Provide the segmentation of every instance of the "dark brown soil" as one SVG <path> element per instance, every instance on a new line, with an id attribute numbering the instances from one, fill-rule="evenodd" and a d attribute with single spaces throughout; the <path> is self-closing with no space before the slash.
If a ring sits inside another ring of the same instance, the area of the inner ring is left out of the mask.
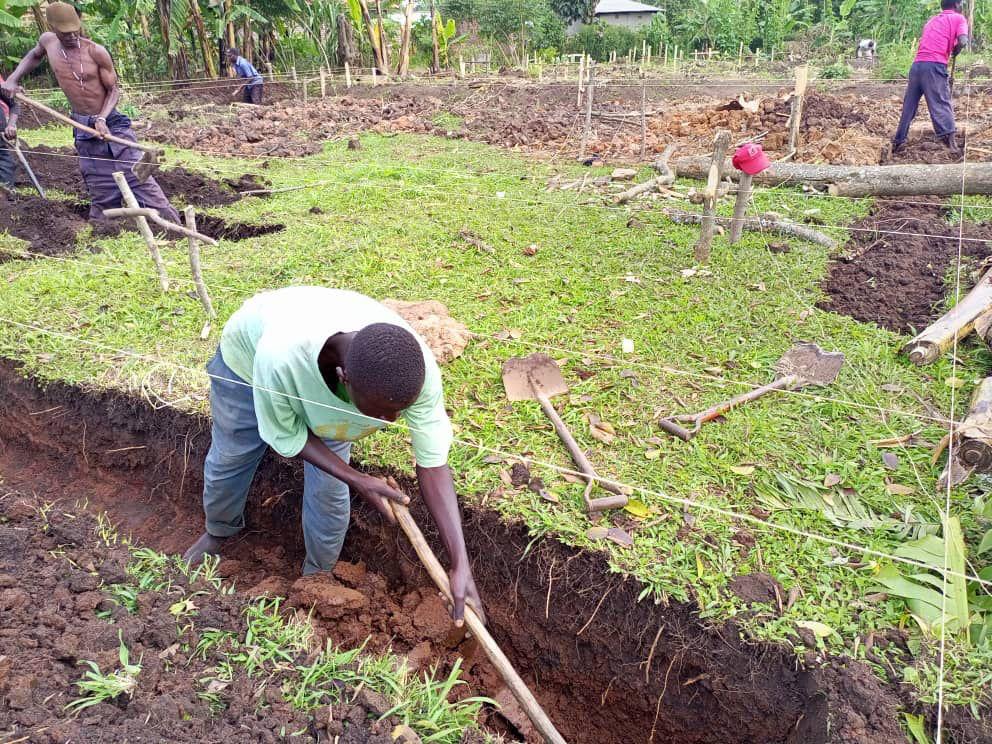
<path id="1" fill-rule="evenodd" d="M 19 197 L 15 202 L 8 201 L 0 193 L 0 232 L 6 232 L 29 243 L 31 251 L 51 255 L 67 253 L 75 249 L 77 233 L 88 224 L 89 205 L 81 202 L 46 200 L 38 196 Z M 0 262 L 11 259 L 11 254 L 0 253 Z"/>
<path id="2" fill-rule="evenodd" d="M 878 200 L 868 216 L 854 225 L 845 253 L 848 257 L 831 263 L 823 288 L 829 297 L 818 306 L 865 321 L 870 321 L 898 332 L 920 331 L 942 313 L 942 306 L 948 290 L 947 278 L 957 261 L 959 246 L 959 227 L 948 223 L 946 210 L 941 199 L 916 196 L 907 203 L 890 199 Z M 966 222 L 964 226 L 964 241 L 960 242 L 961 256 L 982 261 L 992 254 L 992 237 L 992 225 Z M 897 235 L 877 233 L 879 229 L 903 233 Z"/>
<path id="3" fill-rule="evenodd" d="M 0 609 L 5 617 L 0 633 L 0 736 L 6 741 L 52 742 L 204 742 L 239 741 L 273 742 L 284 739 L 282 732 L 301 732 L 294 741 L 332 740 L 337 735 L 354 744 L 389 744 L 395 720 L 375 721 L 385 710 L 376 709 L 376 695 L 346 691 L 342 698 L 356 703 L 326 704 L 312 713 L 295 710 L 281 696 L 276 685 L 252 678 L 239 666 L 231 683 L 218 693 L 226 707 L 215 715 L 197 693 L 205 688 L 201 681 L 220 658 L 214 652 L 201 659 L 195 653 L 196 642 L 206 628 L 245 634 L 244 595 L 224 595 L 205 582 L 190 585 L 181 573 L 170 568 L 168 590 L 141 592 L 135 615 L 109 598 L 108 585 L 133 583 L 125 572 L 130 550 L 100 541 L 97 519 L 79 510 L 59 509 L 43 512 L 43 499 L 7 491 L 0 495 Z M 135 692 L 88 708 L 75 717 L 64 706 L 81 695 L 74 684 L 82 678 L 86 661 L 95 662 L 105 674 L 120 668 L 119 642 L 128 646 L 131 663 L 140 663 Z M 179 628 L 169 606 L 194 592 L 195 612 Z M 339 585 L 331 579 L 320 579 L 330 590 Z M 310 664 L 313 660 L 302 654 L 296 663 Z M 323 638 L 316 638 L 315 649 L 323 648 Z M 110 613 L 105 620 L 96 613 Z"/>
<path id="4" fill-rule="evenodd" d="M 203 207 L 232 204 L 241 198 L 240 191 L 265 188 L 265 181 L 258 176 L 247 174 L 235 179 L 213 180 L 200 173 L 178 167 L 161 169 L 154 174 L 155 179 L 169 198 L 179 204 Z M 37 146 L 24 154 L 42 187 L 78 197 L 84 200 L 88 199 L 88 193 L 78 169 L 75 151 L 70 148 L 52 148 L 45 146 Z M 17 174 L 18 186 L 30 187 L 30 180 L 20 167 Z"/>
<path id="5" fill-rule="evenodd" d="M 286 227 L 281 223 L 253 224 L 237 222 L 229 222 L 217 217 L 209 215 L 199 215 L 196 220 L 199 232 L 212 238 L 238 241 L 274 233 L 282 230 Z"/>
<path id="6" fill-rule="evenodd" d="M 492 512 L 467 507 L 464 517 L 467 543 L 490 620 L 491 631 L 570 742 L 831 742 L 879 744 L 902 740 L 897 711 L 906 704 L 898 688 L 881 683 L 864 667 L 838 660 L 820 669 L 810 656 L 808 669 L 797 669 L 791 649 L 747 644 L 734 624 L 706 627 L 692 604 L 638 602 L 642 587 L 634 580 L 610 573 L 601 554 L 575 551 L 551 539 L 535 539 L 521 526 L 506 523 Z M 143 401 L 54 384 L 43 390 L 6 365 L 0 367 L 0 390 L 6 403 L 0 421 L 0 471 L 10 486 L 35 491 L 46 501 L 85 497 L 93 508 L 108 508 L 124 529 L 164 551 L 182 551 L 201 530 L 200 472 L 209 437 L 208 421 L 167 409 L 152 411 Z M 438 608 L 423 610 L 428 583 L 405 541 L 357 504 L 342 559 L 353 565 L 340 580 L 366 597 L 376 574 L 389 586 L 388 618 L 378 611 L 381 595 L 348 621 L 328 620 L 333 631 L 353 638 L 369 631 L 373 646 L 397 635 L 399 650 L 418 639 L 403 628 L 439 628 L 444 618 Z M 249 504 L 249 528 L 230 545 L 226 569 L 244 587 L 273 576 L 281 588 L 292 582 L 303 555 L 299 524 L 299 470 L 291 464 L 270 456 L 261 468 Z M 476 657 L 465 661 L 472 690 L 502 699 L 506 694 L 489 666 Z M 438 540 L 420 499 L 414 498 L 414 514 L 438 551 Z M 505 709 L 505 730 L 527 732 L 527 726 L 511 708 Z M 369 580 L 354 576 L 363 562 Z M 364 600 L 348 594 L 361 608 Z"/>

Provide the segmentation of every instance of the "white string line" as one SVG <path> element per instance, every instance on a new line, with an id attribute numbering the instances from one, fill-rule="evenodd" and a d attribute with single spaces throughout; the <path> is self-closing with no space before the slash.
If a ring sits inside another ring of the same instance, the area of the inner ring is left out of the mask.
<path id="1" fill-rule="evenodd" d="M 505 459 L 523 461 L 553 470 L 562 474 L 584 479 L 589 478 L 601 483 L 625 490 L 655 496 L 665 501 L 680 505 L 689 510 L 695 509 L 711 512 L 728 518 L 741 520 L 769 530 L 784 532 L 859 553 L 932 570 L 938 570 L 937 566 L 887 553 L 861 545 L 758 518 L 750 514 L 670 495 L 653 489 L 583 472 L 479 443 L 453 437 L 451 441 L 465 447 L 500 455 Z M 383 428 L 396 427 L 412 432 L 417 430 L 404 421 L 389 422 L 337 407 L 324 402 L 310 400 L 287 393 L 246 382 L 217 375 L 179 363 L 124 349 L 0 316 L 0 322 L 113 352 L 117 355 L 133 358 L 204 375 L 212 379 L 237 384 L 268 393 L 285 397 L 372 421 Z M 964 573 L 945 570 L 948 575 L 971 580 L 983 585 L 992 586 L 992 582 Z"/>
<path id="2" fill-rule="evenodd" d="M 658 371 L 676 376 L 698 379 L 724 386 L 731 385 L 753 389 L 760 388 L 761 384 L 699 372 L 681 369 L 655 363 L 632 360 L 619 360 L 607 354 L 574 350 L 564 347 L 486 334 L 467 329 L 468 334 L 478 339 L 493 340 L 506 344 L 515 344 L 577 358 L 596 358 L 610 363 Z M 946 426 L 946 421 L 933 415 L 832 397 L 800 390 L 783 389 L 778 392 L 820 403 L 833 403 L 844 407 L 861 409 L 881 414 L 898 415 Z M 54 256 L 21 249 L 20 255 L 75 264 L 80 267 L 158 279 L 156 274 L 131 269 L 123 265 L 97 264 L 87 261 L 85 257 Z M 252 295 L 256 291 L 237 288 L 223 284 L 211 282 L 207 289 L 227 292 L 240 298 Z M 192 278 L 170 277 L 170 281 L 194 285 Z M 15 254 L 11 249 L 0 248 L 0 253 Z"/>
<path id="3" fill-rule="evenodd" d="M 466 197 L 486 199 L 497 201 L 524 204 L 535 207 L 549 207 L 582 210 L 591 209 L 606 210 L 626 215 L 630 214 L 630 208 L 622 206 L 587 204 L 566 201 L 554 202 L 536 198 L 505 196 L 476 192 L 465 192 Z M 832 224 L 818 224 L 816 228 L 834 229 L 854 233 L 865 233 L 873 235 L 895 235 L 907 237 L 919 237 L 943 240 L 952 239 L 954 236 Z M 428 183 L 406 184 L 381 183 L 372 179 L 388 177 L 388 168 L 351 184 L 361 186 L 375 186 L 380 189 L 403 190 L 415 188 L 448 192 L 442 185 Z M 316 155 L 307 157 L 285 156 L 240 156 L 235 156 L 246 160 L 281 158 L 288 160 L 307 160 L 314 166 L 336 167 L 341 163 L 318 160 Z M 21 150 L 26 153 L 44 156 L 96 161 L 118 161 L 114 158 L 94 157 L 65 153 L 54 153 L 32 150 Z M 668 214 L 689 217 L 698 216 L 701 212 L 669 207 L 664 207 Z M 294 186 L 313 187 L 337 182 L 324 180 L 312 182 L 294 182 Z M 962 242 L 982 244 L 989 243 L 986 239 L 961 237 Z M 396 165 L 392 170 L 422 170 L 430 174 L 431 169 L 406 168 Z M 208 155 L 222 155 L 222 152 L 198 151 Z M 733 223 L 735 218 L 731 216 L 720 218 Z M 241 168 L 234 170 L 232 165 L 229 172 L 244 172 Z M 520 180 L 504 175 L 507 180 Z M 440 169 L 433 172 L 442 173 L 448 172 Z M 219 168 L 215 168 L 216 172 L 225 172 Z M 215 167 L 206 164 L 208 170 Z M 858 199 L 863 197 L 844 197 Z"/>
<path id="4" fill-rule="evenodd" d="M 955 460 L 955 436 L 957 423 L 955 417 L 956 391 L 952 385 L 950 396 L 950 404 L 947 461 L 947 479 L 943 519 L 944 555 L 941 576 L 941 604 L 937 706 L 936 744 L 942 744 L 946 646 L 947 604 L 947 572 L 950 555 L 950 537 L 947 527 L 950 518 L 953 475 Z M 964 167 L 967 162 L 967 149 L 968 133 L 965 129 L 964 136 L 965 146 L 962 157 L 961 210 L 959 222 L 959 237 L 955 278 L 954 305 L 960 302 L 963 243 L 965 190 Z M 958 334 L 955 334 L 952 342 L 951 357 L 951 374 L 953 378 L 956 374 L 957 364 Z M 970 89 L 966 97 L 966 110 L 965 121 L 969 118 L 971 107 L 971 94 Z M 970 623 L 970 610 L 963 622 Z"/>

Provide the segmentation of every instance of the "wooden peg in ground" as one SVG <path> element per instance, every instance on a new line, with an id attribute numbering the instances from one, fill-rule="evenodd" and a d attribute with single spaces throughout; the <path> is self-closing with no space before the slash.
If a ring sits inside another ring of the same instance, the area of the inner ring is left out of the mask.
<path id="1" fill-rule="evenodd" d="M 156 242 L 145 216 L 141 215 L 133 215 L 139 232 L 146 243 L 155 264 L 163 293 L 168 290 L 169 284 L 167 273 Z M 139 203 L 128 185 L 126 177 L 123 172 L 118 171 L 113 173 L 113 177 L 121 193 L 124 204 L 129 208 L 135 210 L 140 209 Z M 112 210 L 105 210 L 104 215 L 109 216 L 118 216 L 107 214 Z"/>
<path id="2" fill-rule="evenodd" d="M 697 263 L 704 263 L 709 260 L 712 241 L 715 232 L 716 216 L 716 206 L 718 198 L 718 189 L 721 181 L 727 150 L 730 143 L 731 135 L 728 130 L 719 130 L 715 138 L 714 147 L 704 198 L 700 235 L 694 250 L 695 259 Z"/>
<path id="3" fill-rule="evenodd" d="M 205 340 L 209 337 L 212 320 L 216 318 L 216 313 L 214 309 L 206 286 L 203 280 L 200 259 L 198 239 L 190 234 L 188 238 L 188 251 L 192 277 L 197 294 L 205 310 L 207 318 L 200 335 L 201 340 Z M 187 206 L 184 211 L 186 225 L 194 234 L 196 231 L 195 209 L 191 206 Z"/>

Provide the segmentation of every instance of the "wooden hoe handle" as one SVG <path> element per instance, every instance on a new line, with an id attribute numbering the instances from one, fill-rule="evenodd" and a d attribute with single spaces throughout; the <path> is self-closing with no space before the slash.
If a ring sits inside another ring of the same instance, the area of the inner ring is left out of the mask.
<path id="1" fill-rule="evenodd" d="M 757 399 L 770 392 L 790 388 L 798 382 L 798 377 L 794 375 L 785 375 L 766 385 L 746 392 L 703 411 L 697 414 L 677 416 L 675 420 L 706 423 L 734 409 L 743 404 Z"/>
<path id="2" fill-rule="evenodd" d="M 547 744 L 566 744 L 563 738 L 531 692 L 470 605 L 465 606 L 465 621 L 482 646 L 489 658 Z M 451 592 L 447 574 L 434 554 L 406 506 L 390 501 L 390 505 L 397 520 L 435 584 L 451 601 Z"/>
<path id="3" fill-rule="evenodd" d="M 159 149 L 151 146 L 118 137 L 114 135 L 102 135 L 94 129 L 82 124 L 63 114 L 39 102 L 33 100 L 18 92 L 15 96 L 17 100 L 35 108 L 57 119 L 91 135 L 119 144 L 135 148 L 146 152 L 157 153 Z"/>

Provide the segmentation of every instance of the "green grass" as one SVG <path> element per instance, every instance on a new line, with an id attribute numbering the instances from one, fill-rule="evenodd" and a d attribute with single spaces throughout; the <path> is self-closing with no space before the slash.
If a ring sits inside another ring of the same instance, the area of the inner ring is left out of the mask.
<path id="1" fill-rule="evenodd" d="M 247 297 L 261 289 L 308 283 L 347 287 L 381 298 L 442 299 L 455 317 L 483 336 L 443 370 L 457 440 L 450 458 L 460 494 L 526 523 L 533 533 L 607 551 L 613 570 L 632 574 L 646 583 L 645 601 L 696 600 L 709 621 L 737 618 L 756 639 L 790 639 L 798 621 L 823 622 L 835 631 L 820 642 L 831 652 L 864 656 L 862 638 L 873 631 L 912 623 L 900 601 L 865 601 L 876 589 L 873 575 L 885 560 L 795 533 L 808 532 L 890 554 L 904 539 L 891 531 L 837 527 L 817 511 L 777 510 L 766 527 L 742 521 L 763 507 L 758 494 L 777 487 L 776 472 L 852 490 L 877 516 L 910 511 L 923 525 L 938 524 L 943 495 L 937 493 L 930 451 L 944 431 L 928 418 L 921 397 L 942 411 L 965 411 L 970 384 L 988 367 L 988 352 L 963 343 L 954 373 L 950 358 L 919 370 L 897 353 L 905 337 L 815 308 L 828 258 L 824 249 L 793 241 L 791 253 L 770 254 L 764 236 L 749 234 L 734 248 L 718 237 L 709 266 L 691 274 L 696 227 L 674 225 L 651 211 L 635 210 L 639 225 L 627 227 L 630 211 L 580 203 L 590 195 L 542 190 L 552 172 L 581 173 L 576 167 L 532 163 L 481 144 L 428 138 L 365 136 L 361 152 L 333 142 L 319 155 L 304 160 L 270 160 L 262 171 L 278 187 L 314 181 L 320 185 L 210 211 L 238 221 L 285 223 L 285 232 L 203 250 L 204 272 L 220 317 L 210 341 L 198 340 L 204 317 L 190 287 L 183 246 L 163 250 L 175 286 L 163 295 L 138 235 L 100 241 L 68 261 L 43 260 L 0 264 L 0 355 L 20 361 L 25 374 L 101 389 L 126 390 L 156 404 L 206 412 L 208 383 L 201 368 L 214 350 L 220 325 Z M 506 403 L 498 373 L 505 358 L 547 347 L 562 364 L 572 393 L 559 399 L 564 417 L 602 475 L 636 486 L 641 513 L 613 513 L 608 520 L 634 534 L 631 548 L 595 539 L 581 507 L 581 488 L 540 464 L 533 465 L 560 503 L 545 502 L 529 490 L 508 488 L 501 478 L 515 457 L 571 468 L 567 454 L 535 402 Z M 773 364 L 793 342 L 810 339 L 848 356 L 838 382 L 828 390 L 770 396 L 709 425 L 687 444 L 661 434 L 655 417 L 697 410 L 774 378 Z M 821 198 L 778 189 L 759 192 L 756 206 L 798 219 L 812 207 L 825 225 L 844 225 L 865 212 L 867 202 Z M 784 613 L 768 604 L 751 613 L 726 589 L 731 577 L 764 570 L 799 596 Z M 361 442 L 355 456 L 368 463 L 409 471 L 407 435 L 399 427 Z M 171 152 L 172 161 L 226 177 L 258 169 L 258 163 Z M 968 702 L 986 695 L 959 674 L 948 680 L 949 701 Z M 951 669 L 988 668 L 988 659 L 950 644 Z M 955 492 L 952 506 L 966 528 L 976 523 L 968 493 Z M 613 425 L 617 438 L 606 445 L 590 435 L 589 414 Z M 492 255 L 465 243 L 461 230 L 471 230 L 496 250 Z M 7 319 L 56 330 L 56 336 L 5 323 Z M 914 439 L 887 449 L 877 443 L 911 434 Z M 899 456 L 894 470 L 882 463 L 883 451 Z M 0 247 L 21 251 L 20 241 L 0 238 Z M 622 353 L 623 339 L 633 341 L 633 353 Z M 921 695 L 933 685 L 920 675 Z"/>

